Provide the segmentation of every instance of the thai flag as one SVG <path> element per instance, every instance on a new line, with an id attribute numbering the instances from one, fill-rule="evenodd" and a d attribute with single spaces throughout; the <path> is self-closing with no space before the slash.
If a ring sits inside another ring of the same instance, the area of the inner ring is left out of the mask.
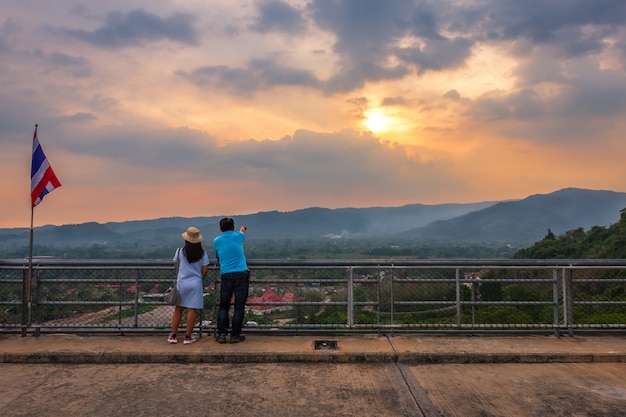
<path id="1" fill-rule="evenodd" d="M 35 129 L 33 141 L 32 152 L 31 179 L 31 200 L 33 208 L 40 203 L 45 196 L 56 188 L 60 187 L 61 185 L 50 165 L 39 142 L 37 135 L 37 129 Z"/>

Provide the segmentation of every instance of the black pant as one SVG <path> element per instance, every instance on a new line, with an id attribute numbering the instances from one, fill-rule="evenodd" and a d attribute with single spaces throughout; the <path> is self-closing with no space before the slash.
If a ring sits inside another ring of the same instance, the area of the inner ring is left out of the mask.
<path id="1" fill-rule="evenodd" d="M 231 337 L 236 337 L 240 335 L 243 323 L 246 303 L 248 298 L 249 280 L 249 271 L 229 273 L 221 274 L 220 301 L 217 319 L 218 335 L 228 335 L 229 319 L 228 315 L 233 295 L 234 295 L 234 312 L 232 322 L 232 328 Z"/>

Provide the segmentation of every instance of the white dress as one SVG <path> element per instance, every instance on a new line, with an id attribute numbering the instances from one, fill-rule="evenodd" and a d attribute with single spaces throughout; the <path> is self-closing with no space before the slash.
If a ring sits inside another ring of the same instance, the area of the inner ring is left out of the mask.
<path id="1" fill-rule="evenodd" d="M 202 266 L 209 265 L 209 259 L 205 250 L 202 259 L 190 264 L 184 255 L 181 248 L 177 251 L 173 261 L 179 263 L 178 277 L 177 282 L 177 288 L 180 297 L 180 301 L 178 305 L 186 308 L 203 309 L 202 271 Z"/>

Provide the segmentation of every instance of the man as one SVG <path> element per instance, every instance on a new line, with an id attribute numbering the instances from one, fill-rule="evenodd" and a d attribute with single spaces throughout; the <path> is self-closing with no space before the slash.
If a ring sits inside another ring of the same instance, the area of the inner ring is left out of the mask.
<path id="1" fill-rule="evenodd" d="M 245 338 L 241 333 L 244 318 L 245 306 L 248 298 L 249 278 L 250 274 L 247 265 L 243 245 L 245 237 L 246 226 L 241 226 L 240 231 L 236 232 L 233 218 L 223 218 L 220 222 L 220 228 L 221 234 L 214 239 L 215 254 L 220 267 L 220 277 L 221 281 L 220 292 L 220 301 L 217 319 L 217 334 L 216 339 L 218 343 L 226 343 L 229 329 L 229 313 L 231 301 L 234 294 L 234 312 L 232 320 L 232 330 L 230 334 L 230 343 L 244 342 Z"/>

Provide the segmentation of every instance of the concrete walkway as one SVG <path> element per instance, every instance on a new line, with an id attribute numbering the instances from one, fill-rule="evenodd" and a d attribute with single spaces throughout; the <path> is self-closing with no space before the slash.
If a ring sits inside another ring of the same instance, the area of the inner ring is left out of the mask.
<path id="1" fill-rule="evenodd" d="M 244 343 L 219 345 L 207 334 L 191 345 L 168 345 L 165 335 L 89 335 L 45 334 L 39 337 L 0 333 L 0 415 L 15 417 L 36 415 L 73 417 L 150 416 L 213 416 L 232 415 L 248 417 L 335 416 L 389 417 L 410 416 L 424 417 L 439 416 L 467 417 L 504 416 L 583 416 L 623 417 L 626 413 L 626 336 L 582 336 L 557 338 L 553 336 L 461 336 L 397 335 L 393 337 L 371 335 L 301 336 L 250 334 Z"/>
<path id="2" fill-rule="evenodd" d="M 303 336 L 256 334 L 248 334 L 246 342 L 236 344 L 219 344 L 209 335 L 204 334 L 197 342 L 189 345 L 167 343 L 165 335 L 101 335 L 45 334 L 38 337 L 0 333 L 0 363 L 274 363 L 297 362 L 366 363 L 573 363 L 626 362 L 626 335 L 616 336 L 587 336 L 563 337 L 532 335 L 514 336 L 384 335 L 355 334 L 351 335 L 311 335 Z"/>

